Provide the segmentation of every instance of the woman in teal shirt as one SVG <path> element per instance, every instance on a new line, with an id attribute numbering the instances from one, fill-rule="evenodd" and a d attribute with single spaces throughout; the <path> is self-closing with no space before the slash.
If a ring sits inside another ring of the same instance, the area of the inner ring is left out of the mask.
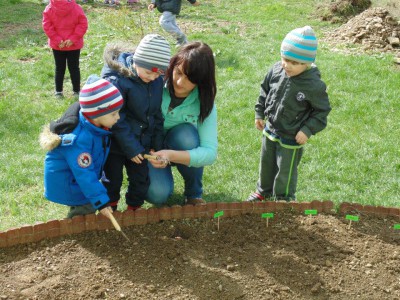
<path id="1" fill-rule="evenodd" d="M 165 119 L 164 126 L 165 135 L 164 144 L 164 150 L 150 153 L 163 158 L 159 160 L 150 160 L 149 167 L 150 185 L 147 200 L 151 203 L 158 205 L 164 204 L 173 192 L 174 183 L 171 166 L 176 166 L 185 183 L 184 195 L 186 204 L 204 203 L 202 196 L 203 190 L 202 179 L 204 166 L 210 165 L 216 160 L 218 143 L 217 136 L 217 114 L 214 102 L 217 90 L 215 76 L 215 62 L 211 48 L 207 44 L 200 42 L 193 42 L 183 46 L 171 60 L 170 65 L 166 73 L 162 104 L 162 112 Z M 172 164 L 164 164 L 165 160 L 170 162 Z"/>

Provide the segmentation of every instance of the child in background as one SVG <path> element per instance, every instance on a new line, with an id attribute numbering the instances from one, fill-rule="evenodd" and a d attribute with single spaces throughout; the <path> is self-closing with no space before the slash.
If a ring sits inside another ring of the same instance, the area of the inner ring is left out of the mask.
<path id="1" fill-rule="evenodd" d="M 80 89 L 80 70 L 79 63 L 80 51 L 84 43 L 83 39 L 88 27 L 87 19 L 82 8 L 73 0 L 50 0 L 43 13 L 42 27 L 45 33 L 48 37 L 48 45 L 52 48 L 55 64 L 55 96 L 59 98 L 63 96 L 63 83 L 67 65 L 70 74 L 74 96 L 78 96 Z"/>
<path id="2" fill-rule="evenodd" d="M 75 111 L 76 104 L 72 105 L 67 113 L 58 122 L 53 122 L 45 128 L 40 137 L 40 142 L 43 149 L 48 150 L 45 160 L 44 175 L 44 185 L 45 189 L 44 196 L 51 201 L 70 206 L 70 210 L 67 217 L 71 218 L 77 215 L 93 214 L 98 208 L 102 214 L 106 215 L 111 211 L 109 207 L 104 208 L 109 201 L 107 191 L 100 181 L 104 164 L 109 151 L 111 133 L 109 129 L 119 120 L 119 111 L 123 104 L 123 100 L 117 88 L 107 81 L 91 74 L 80 93 L 79 100 L 80 107 L 78 125 L 74 120 L 77 116 Z"/>
<path id="3" fill-rule="evenodd" d="M 325 84 L 320 78 L 320 72 L 314 63 L 317 49 L 317 41 L 312 27 L 306 26 L 294 30 L 287 34 L 281 45 L 281 61 L 276 63 L 270 70 L 262 83 L 259 97 L 255 107 L 255 125 L 257 129 L 263 132 L 258 181 L 256 191 L 250 195 L 247 201 L 259 201 L 271 199 L 291 201 L 296 199 L 295 195 L 297 183 L 297 168 L 303 153 L 303 148 L 309 138 L 325 128 L 327 124 L 327 116 L 331 110 Z"/>
<path id="4" fill-rule="evenodd" d="M 169 44 L 162 36 L 155 34 L 149 34 L 144 37 L 133 52 L 129 52 L 120 44 L 112 44 L 107 46 L 104 52 L 105 65 L 102 71 L 102 77 L 110 81 L 120 90 L 125 102 L 120 114 L 121 118 L 113 128 L 112 144 L 110 154 L 105 165 L 105 173 L 107 180 L 104 184 L 107 189 L 110 200 L 110 206 L 116 210 L 120 196 L 120 192 L 123 181 L 123 170 L 125 166 L 128 178 L 128 187 L 125 197 L 128 209 L 135 210 L 143 204 L 149 187 L 149 173 L 147 161 L 143 161 L 143 154 L 148 153 L 152 150 L 161 150 L 163 145 L 163 117 L 161 111 L 163 84 L 163 78 L 159 76 L 164 73 L 169 64 L 171 53 Z"/>
<path id="5" fill-rule="evenodd" d="M 188 42 L 185 34 L 181 31 L 176 22 L 176 16 L 179 15 L 181 8 L 182 0 L 172 0 L 168 1 L 160 0 L 151 0 L 151 4 L 147 7 L 151 12 L 155 7 L 162 14 L 159 20 L 159 23 L 164 30 L 169 33 L 173 35 L 173 36 L 177 41 L 175 46 L 181 46 Z M 196 6 L 200 5 L 198 1 L 194 0 L 188 0 L 192 5 Z"/>

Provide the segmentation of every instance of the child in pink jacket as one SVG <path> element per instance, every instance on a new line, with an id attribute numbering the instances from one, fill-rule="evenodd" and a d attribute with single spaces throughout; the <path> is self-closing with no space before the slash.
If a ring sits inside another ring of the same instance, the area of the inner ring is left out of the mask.
<path id="1" fill-rule="evenodd" d="M 48 44 L 52 49 L 55 62 L 55 97 L 63 97 L 63 84 L 66 67 L 67 65 L 70 74 L 74 96 L 78 96 L 80 91 L 80 72 L 79 63 L 80 51 L 84 43 L 83 39 L 88 27 L 88 21 L 81 6 L 76 3 L 75 0 L 50 0 L 43 13 L 42 27 L 45 33 L 48 37 Z"/>

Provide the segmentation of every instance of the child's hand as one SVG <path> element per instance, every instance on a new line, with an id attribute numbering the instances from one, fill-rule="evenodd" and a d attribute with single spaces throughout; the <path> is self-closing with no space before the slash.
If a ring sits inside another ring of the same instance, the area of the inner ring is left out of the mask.
<path id="1" fill-rule="evenodd" d="M 156 4 L 152 3 L 148 5 L 148 10 L 152 11 L 155 7 L 155 5 Z"/>
<path id="2" fill-rule="evenodd" d="M 68 41 L 67 39 L 64 43 L 64 46 L 67 47 L 67 48 L 72 46 L 73 44 L 73 42 L 72 41 L 68 39 Z"/>
<path id="3" fill-rule="evenodd" d="M 65 41 L 62 40 L 59 44 L 59 48 L 61 49 L 65 47 Z"/>
<path id="4" fill-rule="evenodd" d="M 138 154 L 138 155 L 132 158 L 131 161 L 135 162 L 137 164 L 141 164 L 144 159 L 142 155 L 140 154 Z"/>
<path id="5" fill-rule="evenodd" d="M 100 210 L 100 213 L 104 215 L 105 216 L 110 219 L 110 214 L 111 216 L 113 212 L 111 207 L 107 206 L 109 207 L 106 207 Z"/>
<path id="6" fill-rule="evenodd" d="M 308 139 L 307 135 L 305 134 L 301 131 L 299 131 L 296 135 L 295 139 L 298 144 L 302 145 L 307 143 Z"/>
<path id="7" fill-rule="evenodd" d="M 265 125 L 265 121 L 262 119 L 255 119 L 255 126 L 258 130 L 262 131 L 264 129 Z"/>

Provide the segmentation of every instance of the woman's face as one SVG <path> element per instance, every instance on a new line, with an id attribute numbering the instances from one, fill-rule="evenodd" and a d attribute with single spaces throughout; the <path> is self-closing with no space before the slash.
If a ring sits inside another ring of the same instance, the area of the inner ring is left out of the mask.
<path id="1" fill-rule="evenodd" d="M 196 84 L 192 83 L 187 77 L 184 73 L 180 64 L 179 66 L 175 66 L 173 70 L 173 85 L 176 98 L 177 97 L 187 97 L 190 93 L 196 86 Z"/>

